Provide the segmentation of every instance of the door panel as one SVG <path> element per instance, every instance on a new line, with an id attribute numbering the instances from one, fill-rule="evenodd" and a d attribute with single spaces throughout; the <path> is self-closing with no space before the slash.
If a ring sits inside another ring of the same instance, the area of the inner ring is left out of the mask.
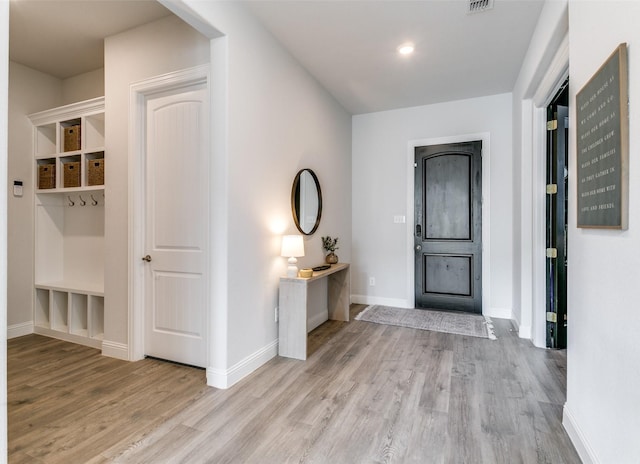
<path id="1" fill-rule="evenodd" d="M 425 196 L 426 210 L 425 218 L 438 218 L 438 220 L 426 220 L 426 238 L 450 240 L 459 239 L 467 240 L 471 238 L 470 209 L 470 184 L 469 180 L 470 158 L 466 155 L 447 154 L 426 158 L 424 170 L 426 192 Z M 441 182 L 444 178 L 447 182 Z"/>
<path id="2" fill-rule="evenodd" d="M 206 366 L 207 255 L 208 205 L 208 141 L 207 136 L 208 122 L 207 91 L 204 85 L 152 97 L 147 100 L 147 124 L 145 166 L 146 171 L 145 206 L 145 249 L 150 261 L 146 264 L 145 281 L 145 355 L 202 367 Z"/>
<path id="3" fill-rule="evenodd" d="M 425 282 L 424 287 L 427 293 L 435 293 L 467 296 L 471 296 L 472 280 L 472 256 L 429 255 L 425 254 Z"/>
<path id="4" fill-rule="evenodd" d="M 465 311 L 482 313 L 481 258 L 481 141 L 415 148 L 415 177 L 415 216 L 416 220 L 414 237 L 416 270 L 415 295 L 416 307 Z"/>

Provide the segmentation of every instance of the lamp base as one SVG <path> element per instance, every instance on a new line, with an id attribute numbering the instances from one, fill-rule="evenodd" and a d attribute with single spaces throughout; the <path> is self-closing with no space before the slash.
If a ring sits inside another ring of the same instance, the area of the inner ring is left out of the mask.
<path id="1" fill-rule="evenodd" d="M 290 278 L 294 278 L 298 277 L 297 258 L 293 257 L 288 258 L 287 277 Z"/>

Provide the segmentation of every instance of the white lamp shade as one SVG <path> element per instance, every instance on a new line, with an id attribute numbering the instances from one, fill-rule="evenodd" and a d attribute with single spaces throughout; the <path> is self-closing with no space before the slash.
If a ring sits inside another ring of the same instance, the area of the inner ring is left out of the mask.
<path id="1" fill-rule="evenodd" d="M 284 235 L 282 241 L 281 256 L 288 257 L 301 257 L 305 255 L 304 248 L 304 243 L 302 235 Z"/>

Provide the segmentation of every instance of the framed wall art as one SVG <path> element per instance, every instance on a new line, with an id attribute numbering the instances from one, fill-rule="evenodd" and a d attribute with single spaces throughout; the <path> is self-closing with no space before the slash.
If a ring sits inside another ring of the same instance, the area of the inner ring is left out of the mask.
<path id="1" fill-rule="evenodd" d="M 629 147 L 627 43 L 618 46 L 605 62 L 577 94 L 576 99 L 577 173 L 577 226 L 584 228 L 606 228 L 626 230 L 628 226 L 628 169 Z"/>

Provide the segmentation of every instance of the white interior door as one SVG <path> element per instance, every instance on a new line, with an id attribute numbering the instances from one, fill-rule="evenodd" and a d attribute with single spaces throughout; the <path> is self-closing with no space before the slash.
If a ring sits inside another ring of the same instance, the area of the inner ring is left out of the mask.
<path id="1" fill-rule="evenodd" d="M 199 86 L 148 96 L 146 102 L 145 198 L 145 276 L 145 355 L 205 367 L 207 362 L 206 337 L 208 297 L 207 261 L 208 211 L 208 110 L 206 85 Z"/>

